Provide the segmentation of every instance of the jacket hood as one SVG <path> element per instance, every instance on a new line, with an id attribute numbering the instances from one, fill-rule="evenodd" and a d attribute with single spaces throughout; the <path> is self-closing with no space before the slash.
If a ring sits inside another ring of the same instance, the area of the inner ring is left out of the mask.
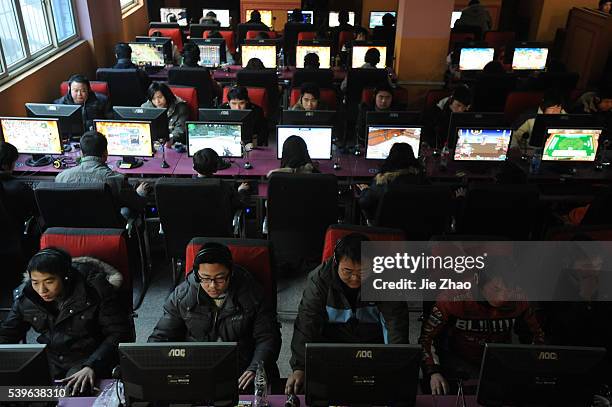
<path id="1" fill-rule="evenodd" d="M 269 177 L 274 173 L 310 173 L 314 172 L 314 167 L 312 163 L 308 163 L 304 165 L 296 168 L 292 168 L 288 167 L 275 169 L 270 171 L 267 175 L 267 177 Z"/>
<path id="2" fill-rule="evenodd" d="M 450 98 L 450 96 L 449 96 L 442 99 L 437 103 L 437 107 L 441 110 L 444 110 L 444 108 L 448 102 Z"/>
<path id="3" fill-rule="evenodd" d="M 123 276 L 116 268 L 98 259 L 91 257 L 77 257 L 72 259 L 73 268 L 84 268 L 80 266 L 86 266 L 88 269 L 86 280 L 93 274 L 104 273 L 107 281 L 114 289 L 119 289 L 123 282 Z M 23 281 L 25 283 L 30 281 L 29 273 L 26 270 Z"/>
<path id="4" fill-rule="evenodd" d="M 418 169 L 410 167 L 412 168 L 408 168 L 396 171 L 388 172 L 375 175 L 375 181 L 376 185 L 384 185 L 392 183 L 397 177 L 404 175 L 419 175 Z"/>

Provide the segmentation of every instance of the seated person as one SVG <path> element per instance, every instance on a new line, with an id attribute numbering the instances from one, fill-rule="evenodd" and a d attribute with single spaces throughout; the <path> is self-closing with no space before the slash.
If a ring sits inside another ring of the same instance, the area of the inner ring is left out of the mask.
<path id="1" fill-rule="evenodd" d="M 62 183 L 95 183 L 102 182 L 109 185 L 114 196 L 118 201 L 121 206 L 139 212 L 143 210 L 146 203 L 146 196 L 151 189 L 150 185 L 145 182 L 140 183 L 138 187 L 134 190 L 127 181 L 125 176 L 112 170 L 106 163 L 108 158 L 107 143 L 106 137 L 100 133 L 95 131 L 89 131 L 84 133 L 80 140 L 80 144 L 82 157 L 78 166 L 70 168 L 64 170 L 56 176 L 55 182 Z M 121 213 L 126 213 L 123 209 Z"/>
<path id="2" fill-rule="evenodd" d="M 612 0 L 600 0 L 598 6 L 598 10 L 605 13 L 610 14 L 612 14 Z"/>
<path id="3" fill-rule="evenodd" d="M 379 50 L 375 48 L 371 48 L 366 51 L 364 58 L 364 64 L 359 67 L 361 69 L 379 69 L 377 66 L 380 61 L 381 56 Z M 348 76 L 344 78 L 341 84 L 341 91 L 346 92 L 348 85 Z M 392 85 L 390 79 L 389 80 L 389 85 Z"/>
<path id="4" fill-rule="evenodd" d="M 473 95 L 470 89 L 465 86 L 459 86 L 454 90 L 452 95 L 442 99 L 434 106 L 424 112 L 422 123 L 424 124 L 422 140 L 426 142 L 430 148 L 437 149 L 441 149 L 448 140 L 449 127 L 451 114 L 467 112 L 471 107 Z"/>
<path id="5" fill-rule="evenodd" d="M 284 173 L 319 173 L 318 169 L 314 166 L 309 154 L 306 143 L 300 136 L 292 135 L 286 139 L 282 146 L 281 161 L 281 167 L 270 171 L 267 175 L 268 179 L 273 173 L 279 172 Z"/>
<path id="6" fill-rule="evenodd" d="M 270 36 L 268 32 L 264 31 L 259 31 L 256 36 L 255 39 L 256 40 L 269 40 L 270 38 Z"/>
<path id="7" fill-rule="evenodd" d="M 113 68 L 114 69 L 139 69 L 131 60 L 132 50 L 129 44 L 121 42 L 115 45 L 114 50 L 115 56 L 117 61 Z"/>
<path id="8" fill-rule="evenodd" d="M 581 114 L 591 114 L 596 119 L 597 125 L 603 127 L 604 131 L 602 135 L 602 140 L 612 140 L 612 84 L 602 86 L 599 90 L 593 92 L 587 92 L 580 97 L 573 108 L 572 113 Z"/>
<path id="9" fill-rule="evenodd" d="M 487 74 L 504 74 L 505 70 L 503 64 L 496 60 L 495 60 L 488 62 L 484 67 L 482 73 Z"/>
<path id="10" fill-rule="evenodd" d="M 244 24 L 255 25 L 262 27 L 258 29 L 265 31 L 269 31 L 271 29 L 261 21 L 261 13 L 257 10 L 253 10 L 250 15 L 250 19 Z"/>
<path id="11" fill-rule="evenodd" d="M 244 68 L 244 70 L 264 70 L 266 69 L 261 59 L 257 58 L 251 58 L 249 60 Z"/>
<path id="12" fill-rule="evenodd" d="M 530 331 L 523 339 L 539 344 L 544 344 L 544 334 L 530 304 L 524 301 L 513 301 L 523 296 L 511 282 L 512 266 L 508 265 L 507 258 L 489 256 L 486 269 L 474 275 L 473 289 L 468 292 L 463 291 L 459 292 L 448 291 L 440 295 L 423 323 L 419 340 L 423 350 L 423 372 L 426 381 L 430 383 L 432 395 L 441 395 L 448 394 L 450 389 L 447 379 L 461 377 L 478 378 L 484 343 L 512 343 L 512 330 L 524 322 Z M 495 320 L 495 329 L 491 323 Z"/>
<path id="13" fill-rule="evenodd" d="M 200 18 L 199 23 L 200 24 L 204 25 L 208 25 L 220 27 L 220 22 L 218 21 L 216 13 L 212 11 L 208 11 L 204 16 Z"/>
<path id="14" fill-rule="evenodd" d="M 354 28 L 353 25 L 349 24 L 349 12 L 346 10 L 341 10 L 338 14 L 338 19 L 339 25 L 331 29 L 332 35 L 333 40 L 334 38 L 336 45 L 338 41 L 339 33 L 343 31 L 353 31 Z"/>
<path id="15" fill-rule="evenodd" d="M 12 174 L 19 156 L 17 148 L 13 145 L 7 142 L 0 141 L 0 201 L 15 226 L 15 231 L 17 235 L 23 235 L 25 222 L 34 215 L 36 208 L 36 204 L 33 191 L 31 187 L 21 181 Z"/>
<path id="16" fill-rule="evenodd" d="M 391 148 L 388 156 L 381 166 L 380 170 L 370 185 L 364 184 L 357 184 L 358 189 L 360 190 L 359 205 L 369 221 L 375 219 L 377 208 L 382 196 L 388 189 L 394 185 L 410 184 L 410 185 L 427 183 L 425 171 L 421 164 L 415 156 L 412 147 L 407 143 L 395 143 Z"/>
<path id="17" fill-rule="evenodd" d="M 253 126 L 253 139 L 247 139 L 243 138 L 243 142 L 247 150 L 249 150 L 256 146 L 258 140 L 262 141 L 266 141 L 268 137 L 268 123 L 264 116 L 262 108 L 256 105 L 251 102 L 248 93 L 247 88 L 242 86 L 234 86 L 228 93 L 228 99 L 229 101 L 218 107 L 221 109 L 244 110 L 250 109 L 251 113 Z"/>
<path id="18" fill-rule="evenodd" d="M 382 41 L 387 45 L 386 60 L 388 65 L 391 67 L 394 53 L 395 39 L 396 35 L 395 18 L 392 13 L 385 13 L 382 18 L 382 27 L 376 27 L 373 32 L 373 39 Z"/>
<path id="19" fill-rule="evenodd" d="M 186 143 L 186 127 L 185 123 L 189 118 L 190 111 L 186 102 L 181 98 L 176 96 L 166 84 L 162 82 L 153 82 L 148 89 L 147 94 L 148 101 L 142 104 L 141 107 L 152 108 L 163 108 L 167 109 L 168 123 L 168 127 L 170 139 L 163 141 L 168 141 L 171 146 L 174 142 Z"/>
<path id="20" fill-rule="evenodd" d="M 200 60 L 200 49 L 196 44 L 191 42 L 187 42 L 184 47 L 182 53 L 182 63 L 181 67 L 194 68 L 199 68 L 203 70 L 207 70 L 209 74 L 210 79 L 213 93 L 217 98 L 220 98 L 222 94 L 222 88 L 220 84 L 214 80 L 212 74 L 208 68 L 204 67 L 199 64 Z"/>
<path id="21" fill-rule="evenodd" d="M 285 394 L 296 394 L 301 392 L 304 382 L 305 356 L 305 347 L 307 343 L 408 343 L 408 310 L 405 303 L 382 302 L 377 304 L 361 300 L 361 283 L 362 277 L 361 244 L 369 240 L 367 236 L 357 233 L 351 233 L 338 241 L 334 249 L 334 256 L 309 273 L 294 325 L 291 347 L 291 355 L 290 364 L 293 372 L 287 379 Z"/>
<path id="22" fill-rule="evenodd" d="M 112 117 L 108 97 L 102 94 L 93 92 L 89 81 L 84 75 L 77 74 L 71 76 L 68 80 L 69 84 L 68 91 L 64 96 L 54 101 L 55 104 L 76 105 L 84 105 L 83 119 L 86 130 L 93 130 L 93 119 L 103 119 Z"/>
<path id="23" fill-rule="evenodd" d="M 462 10 L 461 16 L 455 23 L 456 26 L 468 26 L 479 27 L 483 33 L 492 29 L 492 19 L 490 13 L 480 2 L 480 0 L 470 0 L 468 7 Z"/>
<path id="24" fill-rule="evenodd" d="M 225 42 L 225 46 L 226 62 L 229 65 L 234 65 L 235 63 L 235 59 L 233 54 L 229 50 L 227 42 Z M 209 33 L 207 38 L 212 39 L 224 39 L 224 38 L 219 31 L 215 30 Z"/>
<path id="25" fill-rule="evenodd" d="M 353 47 L 353 43 L 356 41 L 367 41 L 368 39 L 368 30 L 364 28 L 359 26 L 355 26 L 354 30 L 354 40 L 346 42 L 343 46 L 342 49 L 343 52 L 348 52 Z"/>
<path id="26" fill-rule="evenodd" d="M 304 69 L 314 70 L 318 70 L 320 67 L 320 60 L 318 54 L 314 53 L 309 53 L 304 56 Z"/>
<path id="27" fill-rule="evenodd" d="M 329 107 L 325 103 L 320 100 L 320 90 L 318 86 L 314 83 L 310 82 L 306 82 L 301 85 L 300 92 L 300 99 L 295 105 L 291 106 L 290 110 L 310 111 L 319 110 L 329 110 Z"/>
<path id="28" fill-rule="evenodd" d="M 385 83 L 376 87 L 373 97 L 373 103 L 369 104 L 364 102 L 360 104 L 356 124 L 356 143 L 362 146 L 365 145 L 366 129 L 366 116 L 368 111 L 392 111 L 403 110 L 403 107 L 394 102 L 394 92 L 392 87 L 389 84 Z"/>
<path id="29" fill-rule="evenodd" d="M 29 262 L 25 282 L 16 290 L 15 299 L 10 312 L 0 326 L 0 344 L 15 344 L 20 342 L 31 327 L 40 335 L 36 341 L 47 345 L 46 352 L 52 379 L 61 380 L 67 386 L 68 394 L 79 395 L 91 392 L 97 379 L 111 377 L 111 371 L 119 363 L 117 347 L 120 342 L 129 342 L 134 340 L 127 309 L 122 309 L 116 293 L 122 282 L 122 276 L 116 269 L 96 259 L 85 257 L 74 259 L 64 251 L 54 248 L 46 248 L 34 255 Z"/>
<path id="30" fill-rule="evenodd" d="M 178 47 L 174 44 L 172 44 L 172 64 L 176 66 L 180 65 L 181 61 L 181 54 L 178 49 Z M 153 37 L 163 37 L 163 34 L 159 31 L 153 31 L 150 36 Z"/>
<path id="31" fill-rule="evenodd" d="M 281 345 L 280 327 L 270 301 L 265 296 L 262 288 L 248 271 L 233 263 L 231 251 L 225 245 L 210 242 L 205 244 L 195 257 L 193 267 L 185 281 L 175 288 L 164 304 L 164 313 L 147 341 L 152 342 L 238 342 L 239 368 L 242 373 L 238 381 L 239 388 L 244 389 L 253 382 L 258 363 L 264 362 L 269 378 L 273 376 Z"/>

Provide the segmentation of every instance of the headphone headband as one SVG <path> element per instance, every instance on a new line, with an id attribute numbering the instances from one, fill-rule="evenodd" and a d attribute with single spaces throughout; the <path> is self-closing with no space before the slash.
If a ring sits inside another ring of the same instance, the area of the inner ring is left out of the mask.
<path id="1" fill-rule="evenodd" d="M 65 274 L 61 277 L 68 278 L 67 274 L 69 273 L 72 265 L 72 260 L 71 256 L 67 253 L 63 251 L 53 247 L 49 247 L 41 250 L 32 256 L 27 270 L 29 274 L 32 271 L 30 265 L 33 259 L 34 259 L 38 256 L 46 255 L 55 257 L 61 260 L 64 264 L 63 270 L 65 270 Z"/>
<path id="2" fill-rule="evenodd" d="M 217 255 L 220 259 L 219 263 L 225 264 L 227 263 L 230 267 L 230 273 L 231 271 L 231 266 L 233 262 L 231 252 L 226 246 L 218 244 L 220 246 L 214 245 L 210 246 L 201 248 L 194 259 L 192 271 L 193 271 L 195 280 L 199 283 L 200 279 L 198 273 L 199 265 L 204 263 L 204 256 L 213 254 Z"/>

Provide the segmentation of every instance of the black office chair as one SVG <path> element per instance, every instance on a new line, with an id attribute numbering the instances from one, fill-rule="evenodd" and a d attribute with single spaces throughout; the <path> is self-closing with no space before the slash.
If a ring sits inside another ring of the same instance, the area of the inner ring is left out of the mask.
<path id="1" fill-rule="evenodd" d="M 13 289 L 20 283 L 25 264 L 22 252 L 20 231 L 14 221 L 10 216 L 3 203 L 3 196 L 2 184 L 0 184 L 0 231 L 0 257 L 2 260 L 2 271 L 0 281 L 0 322 L 4 316 L 2 312 L 9 312 L 13 298 L 12 293 Z"/>
<path id="2" fill-rule="evenodd" d="M 190 67 L 173 67 L 168 72 L 168 85 L 179 85 L 190 86 L 196 88 L 200 108 L 209 108 L 213 107 L 215 97 L 213 89 L 213 85 L 209 70 L 205 68 L 201 67 L 194 68 Z"/>
<path id="3" fill-rule="evenodd" d="M 497 74 L 488 74 L 482 73 L 479 74 L 473 87 L 474 96 L 472 110 L 476 112 L 503 112 L 505 108 L 506 100 L 509 94 L 516 89 L 517 79 L 516 75 L 507 73 Z"/>
<path id="4" fill-rule="evenodd" d="M 298 174 L 276 173 L 271 176 L 269 183 L 267 208 L 268 230 L 268 237 L 272 243 L 277 271 L 282 274 L 294 272 L 307 272 L 320 263 L 326 229 L 332 224 L 337 223 L 338 216 L 338 188 L 336 176 L 328 174 Z"/>
<path id="5" fill-rule="evenodd" d="M 291 86 L 293 88 L 300 87 L 304 83 L 308 82 L 315 83 L 321 88 L 333 88 L 334 76 L 332 69 L 319 69 L 315 70 L 309 69 L 297 69 L 294 73 Z"/>
<path id="6" fill-rule="evenodd" d="M 276 121 L 278 116 L 279 98 L 280 97 L 278 85 L 278 79 L 276 71 L 272 69 L 258 70 L 248 70 L 244 69 L 236 73 L 237 86 L 256 87 L 266 88 L 268 95 L 270 114 L 271 118 Z"/>
<path id="7" fill-rule="evenodd" d="M 572 72 L 543 72 L 536 78 L 529 81 L 529 90 L 538 91 L 545 91 L 549 89 L 559 89 L 565 97 L 569 97 L 571 93 L 576 87 L 579 80 L 579 74 Z"/>
<path id="8" fill-rule="evenodd" d="M 104 81 L 108 83 L 109 88 L 109 92 L 112 97 L 112 104 L 115 106 L 139 106 L 147 100 L 147 88 L 148 84 L 144 79 L 142 74 L 136 69 L 125 69 L 99 68 L 96 72 L 96 79 L 99 81 Z"/>

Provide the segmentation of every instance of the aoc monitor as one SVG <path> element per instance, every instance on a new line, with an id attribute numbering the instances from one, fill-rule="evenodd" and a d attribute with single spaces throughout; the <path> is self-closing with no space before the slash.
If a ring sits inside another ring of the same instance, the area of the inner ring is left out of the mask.
<path id="1" fill-rule="evenodd" d="M 242 123 L 238 122 L 217 122 L 207 121 L 205 122 L 187 122 L 187 139 L 188 155 L 192 156 L 198 151 L 205 148 L 212 148 L 221 157 L 229 157 L 238 158 L 242 157 Z"/>
<path id="2" fill-rule="evenodd" d="M 331 66 L 331 46 L 327 45 L 311 45 L 299 44 L 296 48 L 296 69 L 304 68 L 304 57 L 308 54 L 313 53 L 318 55 L 320 64 L 319 69 L 329 69 Z"/>
<path id="3" fill-rule="evenodd" d="M 188 25 L 187 10 L 186 8 L 160 8 L 160 16 L 161 22 L 171 23 L 174 22 L 178 23 L 180 26 L 184 27 Z"/>
<path id="4" fill-rule="evenodd" d="M 473 161 L 477 162 L 488 161 L 493 161 L 497 162 L 506 160 L 512 134 L 512 129 L 504 128 L 479 128 L 472 127 L 468 128 L 461 128 L 457 129 L 457 141 L 453 159 L 456 161 Z"/>
<path id="5" fill-rule="evenodd" d="M 316 160 L 328 160 L 332 158 L 332 140 L 333 126 L 317 126 L 307 125 L 303 126 L 295 125 L 277 125 L 277 158 L 282 159 L 282 150 L 284 142 L 291 136 L 299 136 L 305 141 L 310 157 Z"/>
<path id="6" fill-rule="evenodd" d="M 337 111 L 321 110 L 314 110 L 310 111 L 302 110 L 283 110 L 282 115 L 282 124 L 291 125 L 313 125 L 334 126 L 336 122 Z"/>
<path id="7" fill-rule="evenodd" d="M 166 47 L 163 43 L 141 42 L 132 42 L 128 44 L 132 50 L 131 62 L 140 67 L 161 67 L 165 66 L 166 58 Z"/>
<path id="8" fill-rule="evenodd" d="M 406 143 L 411 146 L 415 157 L 419 157 L 420 141 L 422 131 L 421 127 L 393 125 L 368 125 L 367 132 L 366 159 L 371 159 L 382 160 L 387 158 L 392 147 L 396 143 Z"/>
<path id="9" fill-rule="evenodd" d="M 192 38 L 190 41 L 197 45 L 200 51 L 200 61 L 198 65 L 209 68 L 216 68 L 226 61 L 226 53 L 225 40 L 220 38 L 213 38 L 209 39 L 199 38 Z"/>
<path id="10" fill-rule="evenodd" d="M 351 50 L 351 68 L 359 68 L 365 64 L 365 55 L 369 49 L 374 48 L 378 49 L 380 56 L 380 60 L 376 67 L 377 68 L 386 68 L 386 61 L 387 49 L 386 45 L 381 45 L 373 43 L 370 44 L 366 43 L 355 42 Z"/>
<path id="11" fill-rule="evenodd" d="M 4 386 L 48 386 L 52 385 L 46 351 L 46 345 L 36 344 L 2 344 L 0 347 L 0 383 Z"/>
<path id="12" fill-rule="evenodd" d="M 116 120 L 131 120 L 146 121 L 151 123 L 152 138 L 159 140 L 169 140 L 169 127 L 168 122 L 167 109 L 163 108 L 131 107 L 129 106 L 114 106 L 113 111 Z"/>
<path id="13" fill-rule="evenodd" d="M 396 12 L 394 11 L 371 11 L 369 15 L 369 28 L 371 29 L 379 26 L 383 26 L 383 16 L 387 14 L 391 14 L 395 19 L 396 17 Z"/>
<path id="14" fill-rule="evenodd" d="M 459 65 L 459 71 L 482 71 L 487 64 L 492 61 L 494 57 L 495 48 L 461 48 L 460 54 Z"/>
<path id="15" fill-rule="evenodd" d="M 276 68 L 277 62 L 276 45 L 255 45 L 247 44 L 241 46 L 242 67 L 245 68 L 251 58 L 259 58 L 262 62 L 265 68 Z"/>
<path id="16" fill-rule="evenodd" d="M 143 161 L 135 157 L 152 157 L 154 154 L 151 122 L 143 121 L 111 120 L 94 120 L 95 129 L 106 137 L 108 144 L 108 155 L 113 156 L 119 156 L 124 157 L 118 161 L 118 167 L 127 169 L 136 168 L 143 165 Z"/>
<path id="17" fill-rule="evenodd" d="M 61 155 L 63 151 L 59 127 L 59 119 L 47 118 L 28 118 L 0 117 L 0 124 L 1 134 L 3 140 L 14 145 L 20 154 L 31 154 L 33 158 L 26 160 L 26 165 L 35 167 L 49 165 L 53 160 L 50 155 Z"/>
<path id="18" fill-rule="evenodd" d="M 546 133 L 547 135 L 542 154 L 542 161 L 585 162 L 594 162 L 596 159 L 599 145 L 599 141 L 603 131 L 602 128 L 581 129 L 569 128 L 560 129 L 558 128 L 549 128 Z"/>
<path id="19" fill-rule="evenodd" d="M 463 112 L 465 113 L 452 113 L 450 118 L 447 136 L 449 148 L 453 149 L 457 141 L 458 131 L 459 128 L 499 128 L 500 123 L 504 123 L 504 113 Z"/>
<path id="20" fill-rule="evenodd" d="M 25 103 L 26 112 L 28 117 L 43 118 L 55 118 L 59 119 L 59 127 L 61 136 L 65 140 L 67 139 L 80 138 L 84 131 L 82 105 L 76 105 L 52 104 L 32 103 Z"/>
<path id="21" fill-rule="evenodd" d="M 519 46 L 514 48 L 512 63 L 512 69 L 516 71 L 543 71 L 546 67 L 548 57 L 549 49 L 545 47 L 537 47 Z"/>
<path id="22" fill-rule="evenodd" d="M 165 62 L 170 63 L 173 61 L 173 43 L 171 37 L 156 37 L 140 36 L 136 36 L 134 42 L 138 43 L 161 44 L 165 47 L 163 49 Z"/>
<path id="23" fill-rule="evenodd" d="M 547 137 L 547 129 L 556 128 L 572 128 L 576 129 L 583 128 L 594 128 L 598 126 L 597 120 L 592 114 L 538 114 L 535 119 L 532 132 L 529 141 L 530 146 L 538 148 L 543 147 Z"/>
<path id="24" fill-rule="evenodd" d="M 340 25 L 339 18 L 339 12 L 337 11 L 330 11 L 329 14 L 329 27 L 336 27 Z M 349 14 L 349 19 L 348 24 L 354 26 L 355 24 L 355 12 L 351 11 L 347 14 Z"/>

